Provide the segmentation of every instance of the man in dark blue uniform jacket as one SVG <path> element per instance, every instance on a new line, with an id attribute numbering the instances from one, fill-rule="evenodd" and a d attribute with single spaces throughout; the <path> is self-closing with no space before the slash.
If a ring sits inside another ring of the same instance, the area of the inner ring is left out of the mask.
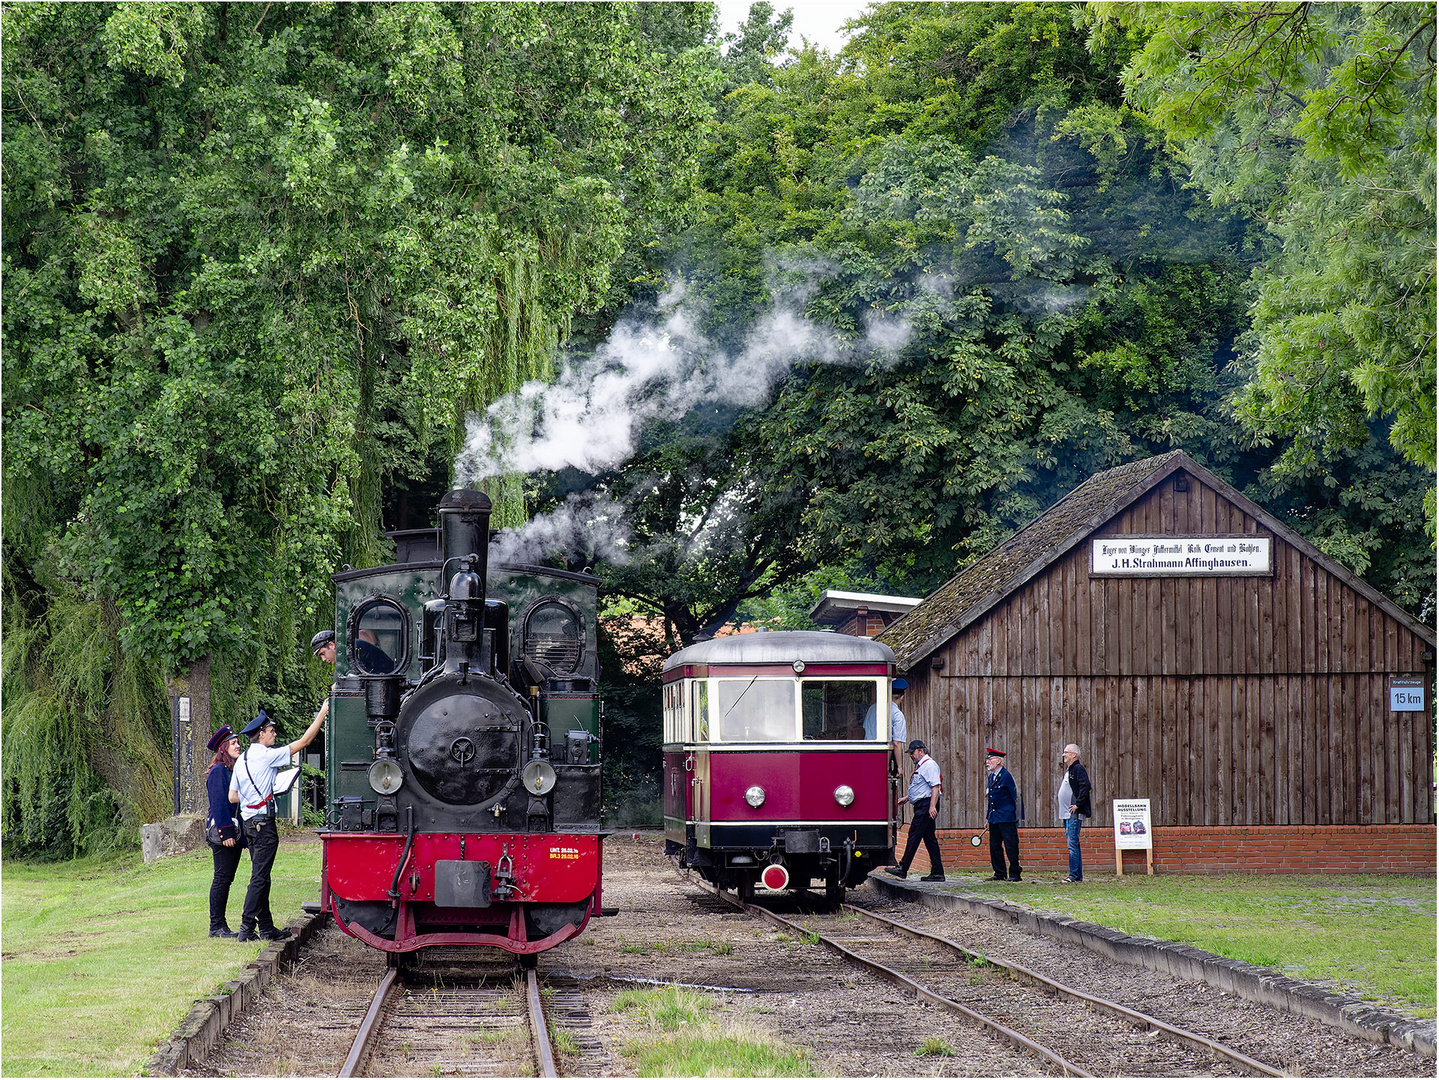
<path id="1" fill-rule="evenodd" d="M 994 872 L 993 880 L 1019 882 L 1021 878 L 1018 844 L 1018 803 L 1017 790 L 1011 775 L 1004 765 L 1005 752 L 992 748 L 986 748 L 987 784 L 987 820 L 989 824 L 991 861 Z M 1009 871 L 1007 877 L 1005 870 L 1005 854 L 1008 855 Z"/>

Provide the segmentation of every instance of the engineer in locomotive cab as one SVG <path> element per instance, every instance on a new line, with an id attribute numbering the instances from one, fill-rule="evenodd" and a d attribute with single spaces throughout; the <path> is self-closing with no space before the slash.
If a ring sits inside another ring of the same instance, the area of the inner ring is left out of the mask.
<path id="1" fill-rule="evenodd" d="M 354 644 L 354 649 L 360 664 L 366 672 L 378 674 L 390 672 L 395 663 L 373 639 L 373 631 L 361 630 Z M 337 662 L 336 633 L 332 630 L 323 630 L 313 636 L 310 643 L 311 652 L 323 662 L 333 665 Z"/>
<path id="2" fill-rule="evenodd" d="M 243 832 L 252 858 L 252 872 L 245 898 L 238 940 L 244 942 L 260 939 L 276 941 L 290 938 L 290 930 L 275 928 L 270 907 L 271 871 L 278 847 L 275 790 L 279 769 L 290 764 L 291 757 L 309 745 L 317 735 L 329 712 L 330 702 L 327 698 L 302 737 L 284 746 L 276 747 L 277 730 L 274 721 L 263 708 L 241 733 L 253 741 L 237 761 L 231 776 L 229 802 L 239 804 Z"/>

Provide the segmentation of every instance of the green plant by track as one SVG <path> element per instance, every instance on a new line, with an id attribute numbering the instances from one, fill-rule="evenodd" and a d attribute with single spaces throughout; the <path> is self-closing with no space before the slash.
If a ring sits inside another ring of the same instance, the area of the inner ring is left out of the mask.
<path id="1" fill-rule="evenodd" d="M 143 864 L 138 855 L 38 864 L 5 860 L 0 914 L 5 930 L 4 1007 L 0 1030 L 0 1073 L 6 1076 L 121 1076 L 138 1074 L 159 1043 L 169 1038 L 195 1000 L 215 993 L 258 955 L 261 946 L 208 937 L 208 895 L 213 861 L 207 849 Z M 272 876 L 271 907 L 280 926 L 299 914 L 302 902 L 318 898 L 319 845 L 286 842 L 281 845 Z M 243 859 L 230 895 L 231 926 L 237 926 L 249 870 L 249 859 Z"/>
<path id="2" fill-rule="evenodd" d="M 637 1038 L 629 1044 L 626 1054 L 634 1059 L 637 1075 L 648 1077 L 689 1076 L 816 1076 L 809 1054 L 802 1049 L 779 1046 L 772 1034 L 728 1021 L 711 1019 L 715 1004 L 714 996 L 670 986 L 651 990 L 627 991 L 618 995 L 611 1007 L 618 1012 L 634 1012 L 659 1038 Z"/>
<path id="3" fill-rule="evenodd" d="M 1435 1016 L 1436 898 L 1434 878 L 1391 875 L 1171 875 L 1144 876 L 1087 875 L 1082 885 L 1062 886 L 1035 881 L 1017 885 L 966 881 L 966 891 L 1096 923 L 1128 934 L 1184 943 L 1225 957 L 1276 969 L 1295 978 L 1332 983 L 1342 991 L 1422 1017 Z"/>

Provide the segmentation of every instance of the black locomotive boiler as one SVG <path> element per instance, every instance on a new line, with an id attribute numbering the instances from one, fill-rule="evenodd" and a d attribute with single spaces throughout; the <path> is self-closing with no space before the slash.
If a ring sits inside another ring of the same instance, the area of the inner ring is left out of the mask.
<path id="1" fill-rule="evenodd" d="M 537 566 L 488 564 L 490 502 L 482 492 L 456 488 L 439 503 L 439 529 L 396 534 L 397 563 L 336 574 L 337 677 L 327 731 L 327 775 L 331 804 L 322 838 L 321 905 L 344 931 L 389 954 L 453 946 L 492 946 L 528 959 L 578 934 L 601 909 L 600 736 L 596 642 L 596 577 Z"/>

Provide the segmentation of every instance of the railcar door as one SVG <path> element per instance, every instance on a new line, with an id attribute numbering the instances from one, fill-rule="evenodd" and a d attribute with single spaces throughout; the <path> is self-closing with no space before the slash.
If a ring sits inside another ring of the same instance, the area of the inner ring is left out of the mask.
<path id="1" fill-rule="evenodd" d="M 709 699 L 709 680 L 702 678 L 691 682 L 691 715 L 694 723 L 693 766 L 689 789 L 690 811 L 694 823 L 696 846 L 708 849 L 711 845 L 710 827 L 711 823 L 710 760 L 709 742 L 711 721 Z"/>

